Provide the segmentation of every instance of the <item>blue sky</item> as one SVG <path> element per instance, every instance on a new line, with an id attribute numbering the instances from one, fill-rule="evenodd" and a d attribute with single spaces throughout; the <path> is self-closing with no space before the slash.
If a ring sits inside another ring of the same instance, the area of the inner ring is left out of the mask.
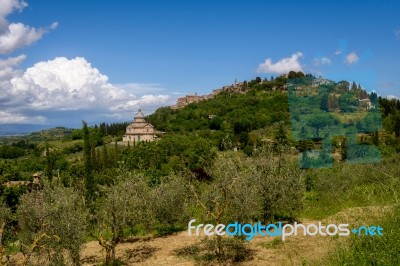
<path id="1" fill-rule="evenodd" d="M 350 3 L 343 1 L 278 1 L 126 1 L 62 0 L 53 1 L 33 0 L 0 0 L 0 84 L 3 91 L 0 97 L 0 124 L 15 123 L 37 123 L 53 125 L 78 125 L 83 118 L 90 123 L 102 121 L 122 121 L 130 119 L 136 108 L 142 107 L 148 114 L 157 107 L 173 103 L 180 95 L 196 93 L 205 94 L 212 90 L 231 83 L 235 80 L 248 80 L 258 76 L 264 77 L 277 76 L 290 67 L 338 81 L 344 79 L 358 82 L 369 91 L 375 90 L 382 95 L 400 96 L 400 21 L 398 1 L 367 1 Z M 11 27 L 20 24 L 19 31 Z"/>

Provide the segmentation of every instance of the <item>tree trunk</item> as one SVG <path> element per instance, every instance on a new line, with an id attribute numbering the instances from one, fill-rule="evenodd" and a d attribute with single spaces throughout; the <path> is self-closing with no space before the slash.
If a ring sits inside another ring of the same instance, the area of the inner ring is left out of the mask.
<path id="1" fill-rule="evenodd" d="M 112 248 L 111 249 L 111 259 L 113 263 L 115 262 L 116 258 L 116 245 L 113 244 Z"/>
<path id="2" fill-rule="evenodd" d="M 4 250 L 2 241 L 4 229 L 6 224 L 7 223 L 3 222 L 0 227 L 0 265 L 4 265 L 3 262 L 3 260 Z"/>
<path id="3" fill-rule="evenodd" d="M 106 254 L 106 258 L 105 265 L 112 265 L 113 259 L 112 261 L 111 250 L 112 250 L 111 246 L 107 246 L 106 248 L 105 246 Z"/>
<path id="4" fill-rule="evenodd" d="M 223 249 L 221 241 L 222 240 L 222 236 L 218 235 L 216 236 L 217 238 L 217 256 L 220 257 L 223 253 Z"/>
<path id="5" fill-rule="evenodd" d="M 80 256 L 79 249 L 75 251 L 76 250 L 73 250 L 71 251 L 70 249 L 70 255 L 72 259 L 72 261 L 74 266 L 80 266 L 81 264 L 80 260 Z"/>

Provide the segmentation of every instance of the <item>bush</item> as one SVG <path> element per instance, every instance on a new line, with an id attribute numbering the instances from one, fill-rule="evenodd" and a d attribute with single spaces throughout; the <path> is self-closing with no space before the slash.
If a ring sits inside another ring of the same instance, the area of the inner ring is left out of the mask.
<path id="1" fill-rule="evenodd" d="M 25 150 L 22 148 L 14 146 L 4 146 L 0 147 L 0 158 L 7 159 L 14 159 L 22 156 L 25 154 Z"/>

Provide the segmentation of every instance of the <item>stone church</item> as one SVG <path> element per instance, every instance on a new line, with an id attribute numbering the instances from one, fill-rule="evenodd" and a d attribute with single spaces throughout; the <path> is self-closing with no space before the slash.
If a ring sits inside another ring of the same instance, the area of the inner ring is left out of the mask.
<path id="1" fill-rule="evenodd" d="M 141 141 L 150 142 L 155 140 L 162 135 L 162 132 L 156 131 L 153 126 L 145 121 L 143 112 L 142 112 L 140 108 L 136 114 L 135 114 L 133 122 L 131 123 L 127 126 L 125 135 L 123 137 L 123 141 L 133 143 L 133 144 Z"/>

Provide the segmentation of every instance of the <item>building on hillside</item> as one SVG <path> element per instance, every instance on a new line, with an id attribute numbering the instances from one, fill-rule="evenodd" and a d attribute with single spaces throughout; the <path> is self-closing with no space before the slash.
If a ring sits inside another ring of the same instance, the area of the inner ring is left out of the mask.
<path id="1" fill-rule="evenodd" d="M 334 85 L 335 82 L 331 80 L 325 79 L 321 76 L 318 78 L 316 78 L 312 80 L 312 85 L 313 87 L 317 87 L 321 85 Z"/>
<path id="2" fill-rule="evenodd" d="M 33 178 L 32 181 L 10 181 L 3 183 L 3 186 L 6 187 L 26 187 L 30 190 L 35 189 L 39 189 L 42 187 L 41 182 L 41 177 L 42 173 L 41 172 L 37 172 L 32 175 Z"/>
<path id="3" fill-rule="evenodd" d="M 366 99 L 358 99 L 358 101 L 359 107 L 367 109 L 365 110 L 367 111 L 372 108 L 372 104 L 369 98 L 364 98 Z"/>
<path id="4" fill-rule="evenodd" d="M 164 133 L 162 132 L 156 131 L 153 126 L 145 121 L 143 112 L 142 112 L 140 108 L 136 114 L 135 114 L 133 122 L 131 123 L 127 126 L 125 135 L 123 137 L 123 141 L 126 142 L 135 143 L 143 141 L 148 142 L 150 142 L 158 139 Z"/>

